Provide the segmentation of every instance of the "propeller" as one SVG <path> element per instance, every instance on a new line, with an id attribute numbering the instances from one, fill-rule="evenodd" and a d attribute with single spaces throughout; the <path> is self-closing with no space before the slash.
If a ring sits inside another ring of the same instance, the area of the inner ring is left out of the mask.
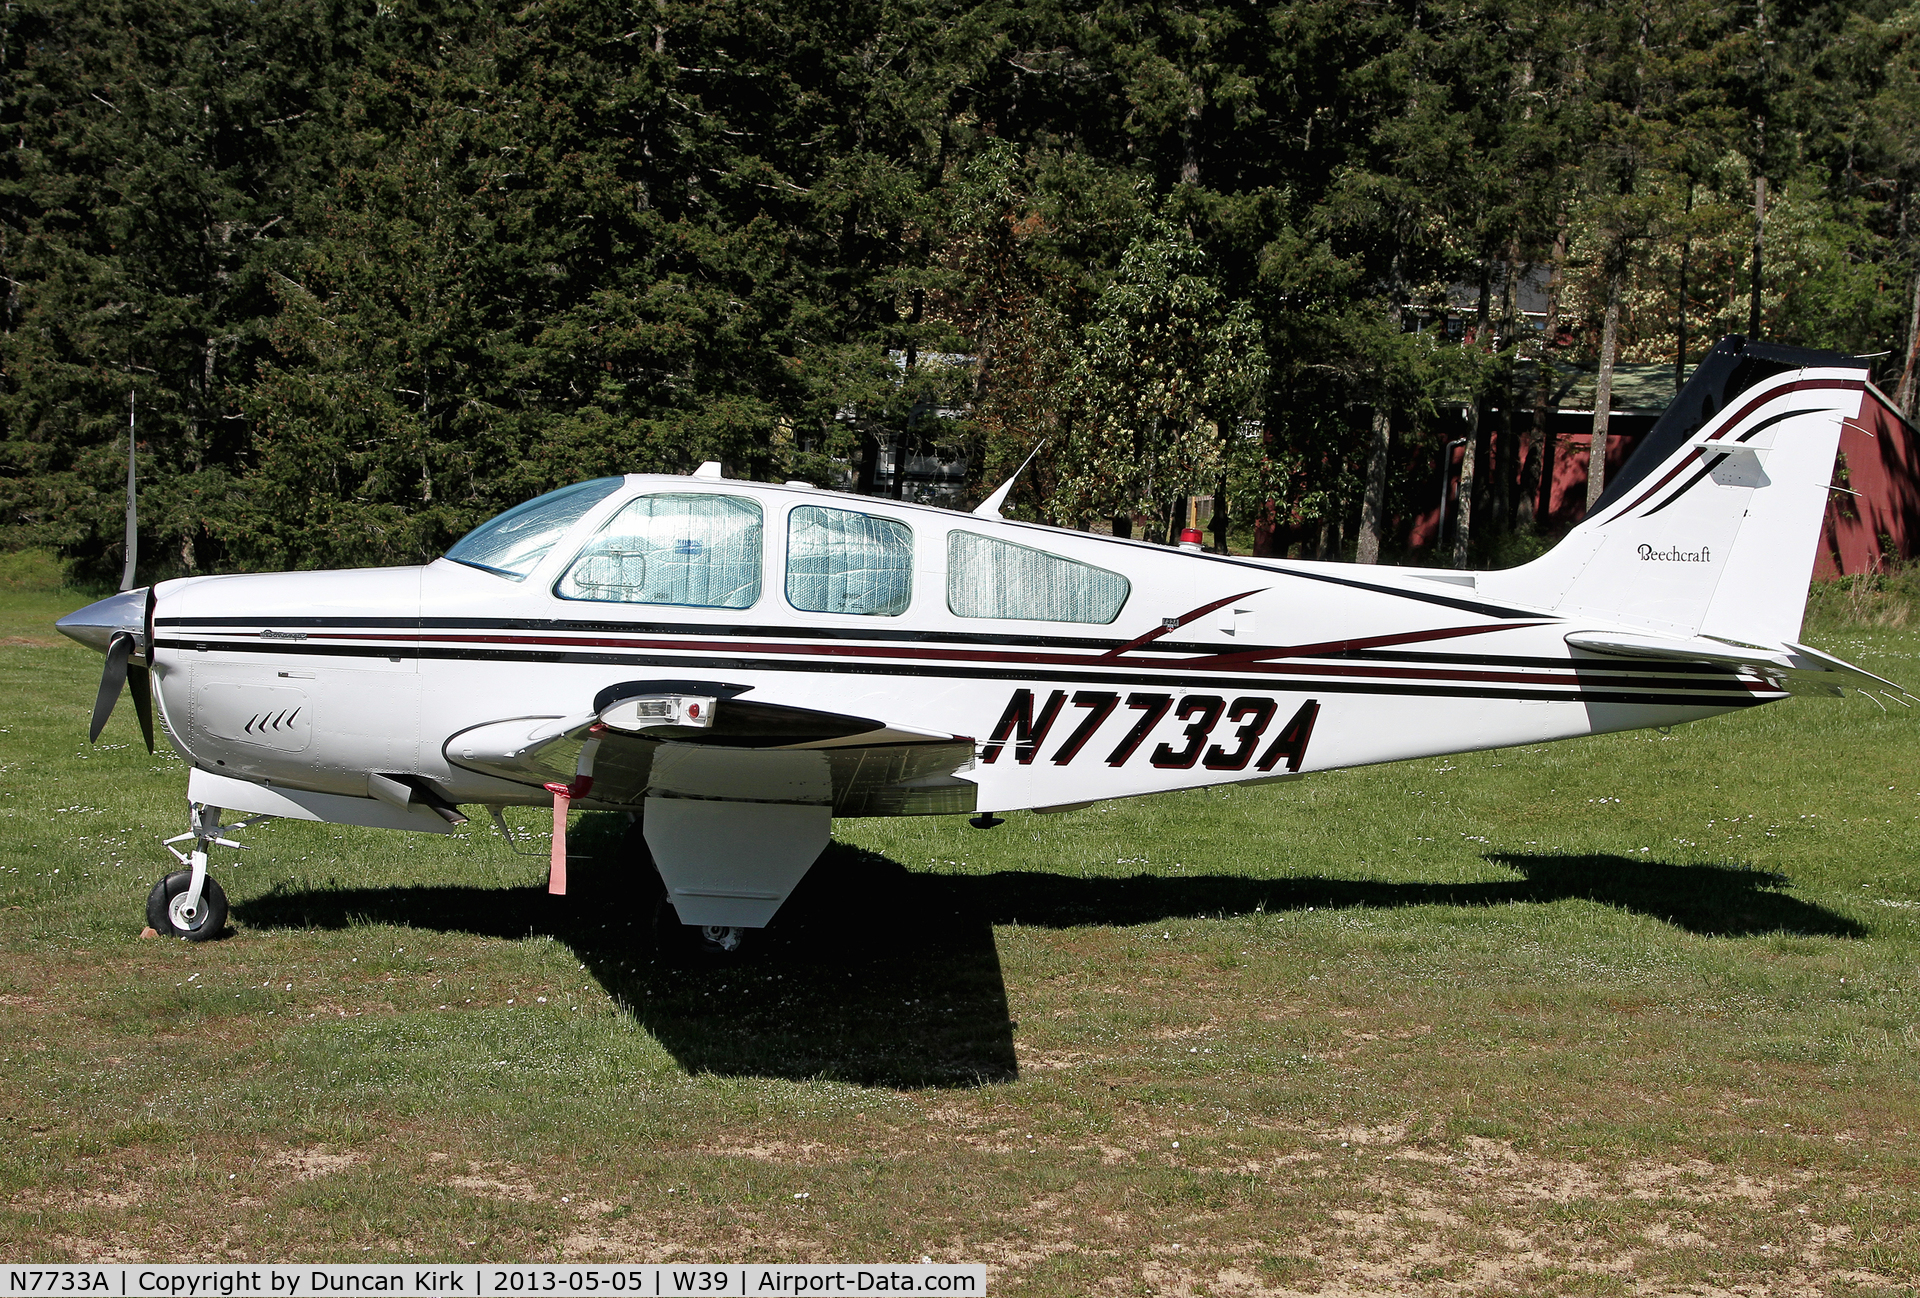
<path id="1" fill-rule="evenodd" d="M 150 673 L 146 663 L 133 661 L 132 656 L 138 644 L 137 636 L 132 631 L 120 630 L 113 633 L 107 645 L 103 673 L 93 709 L 89 732 L 89 742 L 96 742 L 113 711 L 123 687 L 131 694 L 138 722 L 148 751 L 154 752 L 154 738 Z"/>

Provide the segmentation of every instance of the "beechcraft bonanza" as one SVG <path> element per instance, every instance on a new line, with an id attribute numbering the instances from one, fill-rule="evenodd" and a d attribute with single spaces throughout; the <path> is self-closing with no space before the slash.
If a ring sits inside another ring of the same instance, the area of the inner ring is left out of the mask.
<path id="1" fill-rule="evenodd" d="M 632 813 L 673 914 L 694 942 L 724 951 L 769 922 L 827 844 L 833 817 L 969 814 L 984 828 L 1012 809 L 1055 810 L 1177 789 L 1292 779 L 1314 771 L 1692 721 L 1801 692 L 1900 688 L 1797 641 L 1842 426 L 1885 400 L 1853 358 L 1727 339 L 1716 347 L 1583 523 L 1543 558 L 1511 570 L 1475 573 L 1217 556 L 1001 518 L 1006 486 L 972 514 L 816 489 L 728 479 L 711 463 L 689 476 L 630 475 L 579 482 L 507 510 L 422 567 L 179 578 L 105 599 L 59 621 L 60 630 L 107 655 L 91 736 L 96 739 L 125 682 L 151 749 L 153 712 L 189 768 L 190 830 L 167 844 L 181 866 L 153 888 L 147 920 L 159 933 L 204 940 L 223 931 L 227 901 L 206 868 L 210 848 L 234 845 L 221 811 L 446 834 L 479 809 L 552 805 L 549 891 L 566 891 L 566 815 L 571 808 Z"/>

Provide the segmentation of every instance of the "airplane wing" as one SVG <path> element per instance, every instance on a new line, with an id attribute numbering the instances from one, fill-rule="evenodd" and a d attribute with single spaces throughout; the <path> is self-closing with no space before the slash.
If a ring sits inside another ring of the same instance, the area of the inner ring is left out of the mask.
<path id="1" fill-rule="evenodd" d="M 1702 663 L 1760 674 L 1790 692 L 1840 696 L 1848 686 L 1896 698 L 1914 698 L 1903 687 L 1824 652 L 1796 642 L 1783 642 L 1778 648 L 1744 645 L 1708 637 L 1674 638 L 1609 631 L 1568 632 L 1564 640 L 1570 647 L 1600 654 L 1679 662 Z"/>
<path id="2" fill-rule="evenodd" d="M 590 739 L 599 741 L 592 760 L 592 788 L 574 802 L 581 807 L 637 807 L 648 795 L 827 806 L 836 817 L 974 812 L 978 786 L 960 774 L 974 765 L 974 739 L 868 718 L 784 705 L 746 697 L 751 687 L 699 681 L 645 681 L 612 686 L 578 714 L 513 717 L 461 731 L 446 742 L 445 756 L 457 766 L 538 789 L 575 780 L 582 748 Z"/>

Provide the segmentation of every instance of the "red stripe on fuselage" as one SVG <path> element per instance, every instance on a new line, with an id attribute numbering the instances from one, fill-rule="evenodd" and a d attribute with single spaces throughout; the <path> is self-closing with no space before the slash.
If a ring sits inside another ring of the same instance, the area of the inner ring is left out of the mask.
<path id="1" fill-rule="evenodd" d="M 1449 628 L 1299 646 L 1271 647 L 1185 658 L 1134 656 L 1117 665 L 1109 655 L 1069 654 L 1043 655 L 1025 652 L 858 645 L 754 643 L 742 656 L 767 655 L 984 663 L 1052 668 L 1086 667 L 1108 670 L 1118 665 L 1131 669 L 1280 677 L 1334 677 L 1561 686 L 1578 683 L 1578 672 L 1592 665 L 1569 660 L 1564 671 L 1514 671 L 1274 662 L 1275 658 L 1328 656 L 1342 652 L 1532 627 L 1544 622 L 1468 628 Z M 583 648 L 646 650 L 693 653 L 734 646 L 726 641 L 499 635 L 437 635 L 347 632 L 318 634 L 315 639 L 386 644 L 471 644 L 560 649 Z M 1742 680 L 1751 693 L 1765 688 Z M 1687 689 L 1689 682 L 1674 682 L 1675 688 Z"/>
<path id="2" fill-rule="evenodd" d="M 1110 660 L 1162 637 L 1172 631 L 1182 628 L 1194 620 L 1235 601 L 1263 592 L 1256 589 L 1222 598 L 1194 609 L 1176 619 L 1171 626 L 1164 624 L 1106 653 L 1103 658 Z"/>

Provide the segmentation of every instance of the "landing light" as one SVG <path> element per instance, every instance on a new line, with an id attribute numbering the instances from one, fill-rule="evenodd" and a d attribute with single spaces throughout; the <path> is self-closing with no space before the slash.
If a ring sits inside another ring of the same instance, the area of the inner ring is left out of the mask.
<path id="1" fill-rule="evenodd" d="M 712 697 L 675 694 L 632 696 L 611 704 L 598 714 L 598 722 L 612 729 L 627 732 L 637 732 L 656 727 L 667 726 L 706 728 L 712 725 L 716 700 Z"/>

